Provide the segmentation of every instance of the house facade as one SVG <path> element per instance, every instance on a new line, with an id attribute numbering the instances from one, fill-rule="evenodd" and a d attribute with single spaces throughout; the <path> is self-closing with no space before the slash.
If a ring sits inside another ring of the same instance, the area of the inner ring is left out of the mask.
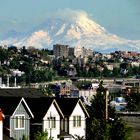
<path id="1" fill-rule="evenodd" d="M 78 102 L 74 109 L 72 113 L 69 118 L 69 133 L 73 136 L 77 135 L 81 137 L 84 136 L 85 139 L 86 133 L 85 134 L 86 127 L 86 121 L 85 123 L 86 117 L 85 112 L 84 112 L 79 103 Z"/>
<path id="2" fill-rule="evenodd" d="M 60 118 L 64 118 L 63 114 L 56 101 L 54 98 L 37 98 L 35 99 L 26 99 L 26 100 L 30 107 L 34 115 L 34 119 L 31 122 L 31 139 L 34 139 L 34 134 L 38 132 L 36 131 L 43 131 L 48 133 L 48 137 L 53 139 L 54 140 L 58 140 L 58 136 L 60 133 Z"/>
<path id="3" fill-rule="evenodd" d="M 23 137 L 24 136 L 28 138 L 30 138 L 30 119 L 34 117 L 25 100 L 23 99 L 25 98 L 18 99 L 20 98 L 0 98 L 0 105 L 5 115 L 5 118 L 3 122 L 4 129 L 3 131 L 4 135 L 4 139 L 12 138 L 17 140 L 21 140 Z M 10 107 L 6 104 L 9 103 Z"/>
<path id="4" fill-rule="evenodd" d="M 79 98 L 25 98 L 27 99 L 16 97 L 17 98 L 7 97 L 0 97 L 0 106 L 3 111 L 5 115 L 5 117 L 3 121 L 4 130 L 3 131 L 4 136 L 4 140 L 8 140 L 12 138 L 18 140 L 22 140 L 23 136 L 27 137 L 28 139 L 32 140 L 36 137 L 33 136 L 39 131 L 43 131 L 48 133 L 48 138 L 50 138 L 54 140 L 74 140 L 75 135 L 85 138 L 86 136 L 86 118 L 89 117 L 88 113 L 85 108 L 82 102 Z"/>
<path id="5" fill-rule="evenodd" d="M 60 116 L 61 109 L 60 111 L 59 107 L 55 104 L 57 104 L 55 100 L 54 100 L 50 106 L 43 119 L 43 131 L 47 131 L 48 133 L 48 137 L 53 139 L 54 140 L 58 140 L 58 137 L 57 137 L 60 133 L 60 117 L 62 116 L 63 118 L 63 116 L 62 112 Z M 59 110 L 59 113 L 58 111 Z"/>
<path id="6" fill-rule="evenodd" d="M 90 116 L 89 115 L 80 99 L 76 98 L 59 98 L 61 99 L 56 99 L 64 115 L 64 118 L 61 118 L 60 125 L 60 135 L 58 136 L 60 139 L 61 140 L 74 140 L 74 138 L 76 135 L 84 138 L 86 137 L 86 118 Z"/>

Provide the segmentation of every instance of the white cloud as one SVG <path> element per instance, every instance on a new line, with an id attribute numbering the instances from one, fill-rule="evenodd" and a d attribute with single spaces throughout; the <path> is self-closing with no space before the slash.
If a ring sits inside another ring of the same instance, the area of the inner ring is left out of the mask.
<path id="1" fill-rule="evenodd" d="M 71 21 L 78 19 L 76 18 L 90 18 L 88 17 L 92 16 L 85 11 L 81 10 L 75 10 L 67 8 L 68 9 L 60 9 L 56 11 L 54 12 L 56 13 L 51 13 L 47 14 L 48 17 L 55 18 L 59 17 L 60 18 L 68 21 L 72 20 Z"/>

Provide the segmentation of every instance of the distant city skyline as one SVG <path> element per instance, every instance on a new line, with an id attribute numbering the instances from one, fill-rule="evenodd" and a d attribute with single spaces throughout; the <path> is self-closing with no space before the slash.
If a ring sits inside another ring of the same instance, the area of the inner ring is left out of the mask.
<path id="1" fill-rule="evenodd" d="M 138 40 L 140 40 L 140 1 L 138 0 L 119 0 L 115 1 L 111 0 L 90 0 L 86 1 L 78 0 L 74 1 L 74 0 L 69 1 L 65 0 L 58 0 L 60 1 L 52 0 L 42 0 L 38 1 L 30 0 L 12 0 L 14 1 L 8 0 L 0 0 L 0 36 L 10 30 L 23 31 L 27 31 L 31 29 L 44 21 L 49 15 L 53 15 L 53 13 L 58 13 L 56 12 L 60 10 L 65 12 L 66 9 L 76 10 L 80 10 L 84 11 L 89 14 L 92 19 L 99 24 L 104 27 L 110 32 L 118 35 L 124 38 Z"/>

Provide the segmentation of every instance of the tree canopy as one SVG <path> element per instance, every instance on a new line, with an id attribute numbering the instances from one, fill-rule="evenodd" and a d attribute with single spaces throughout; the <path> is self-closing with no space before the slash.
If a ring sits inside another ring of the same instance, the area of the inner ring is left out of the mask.
<path id="1" fill-rule="evenodd" d="M 90 117 L 87 121 L 87 140 L 115 140 L 113 139 L 122 140 L 127 140 L 131 139 L 131 128 L 127 126 L 127 124 L 116 114 L 115 109 L 108 105 L 108 118 L 106 121 L 106 93 L 107 89 L 104 88 L 102 82 L 100 82 L 99 87 L 97 90 L 97 94 L 94 96 L 93 97 L 91 102 L 91 106 L 88 106 L 87 108 L 90 115 Z"/>
<path id="2" fill-rule="evenodd" d="M 140 93 L 136 92 L 137 91 L 137 87 L 133 87 L 132 92 L 132 93 L 127 96 L 126 97 L 127 105 L 126 110 L 129 111 L 140 111 Z"/>

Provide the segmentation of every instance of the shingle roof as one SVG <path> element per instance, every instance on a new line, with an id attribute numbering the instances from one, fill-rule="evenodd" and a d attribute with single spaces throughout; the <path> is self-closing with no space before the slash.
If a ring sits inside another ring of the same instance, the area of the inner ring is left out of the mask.
<path id="1" fill-rule="evenodd" d="M 11 89 L 13 88 L 9 89 L 0 89 L 0 97 L 4 97 L 2 96 L 7 97 L 20 97 L 29 98 L 33 98 L 46 97 L 46 95 L 44 95 L 39 89 L 27 88 Z"/>
<path id="2" fill-rule="evenodd" d="M 53 103 L 54 99 L 55 98 L 27 98 L 25 99 L 32 112 L 34 116 L 34 121 L 35 119 L 38 123 L 38 121 L 42 121 L 43 118 L 47 112 L 52 103 Z"/>
<path id="3" fill-rule="evenodd" d="M 9 97 L 0 97 L 0 107 L 2 110 L 5 116 L 7 115 L 10 116 L 12 115 L 19 103 L 21 99 L 22 98 L 17 98 L 11 97 L 13 98 Z"/>
<path id="4" fill-rule="evenodd" d="M 72 113 L 75 107 L 79 100 L 79 98 L 56 98 L 56 100 L 58 104 L 60 107 L 60 108 L 65 116 L 70 116 Z"/>
<path id="5" fill-rule="evenodd" d="M 72 113 L 77 104 L 78 103 L 79 103 L 86 116 L 89 117 L 89 115 L 85 107 L 82 103 L 80 99 L 78 98 L 56 98 L 56 100 L 58 104 L 59 105 L 61 110 L 63 111 L 61 112 L 65 115 L 63 116 L 70 116 Z"/>

